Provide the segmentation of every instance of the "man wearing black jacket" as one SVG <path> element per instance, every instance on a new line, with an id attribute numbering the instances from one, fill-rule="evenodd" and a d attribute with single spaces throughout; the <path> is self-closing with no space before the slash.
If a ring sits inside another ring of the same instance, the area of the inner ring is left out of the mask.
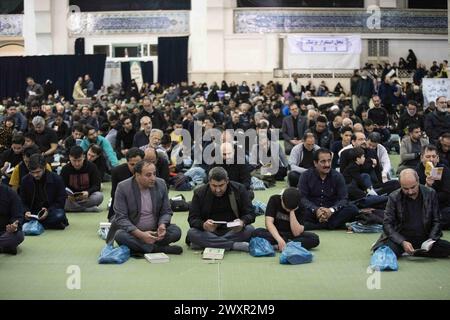
<path id="1" fill-rule="evenodd" d="M 30 157 L 29 164 L 29 173 L 22 179 L 20 187 L 20 194 L 25 212 L 25 219 L 30 220 L 30 215 L 37 215 L 40 211 L 44 211 L 42 215 L 39 219 L 40 223 L 47 229 L 58 229 L 63 230 L 68 224 L 64 209 L 65 202 L 67 197 L 61 177 L 54 173 L 46 170 L 46 162 L 44 158 L 41 154 L 35 154 Z"/>
<path id="2" fill-rule="evenodd" d="M 430 239 L 436 241 L 428 252 L 419 254 L 426 257 L 443 258 L 450 256 L 450 242 L 440 239 L 442 235 L 440 223 L 438 199 L 435 191 L 425 186 L 420 185 L 419 181 L 419 177 L 415 171 L 411 169 L 405 169 L 400 174 L 400 179 L 401 189 L 394 191 L 390 196 L 387 204 L 383 226 L 384 232 L 372 249 L 375 250 L 384 245 L 392 249 L 398 258 L 405 252 L 408 254 L 414 254 L 414 250 L 420 248 L 423 242 Z"/>
<path id="3" fill-rule="evenodd" d="M 80 146 L 73 146 L 69 153 L 69 163 L 62 168 L 61 174 L 66 188 L 69 188 L 74 194 L 70 194 L 66 201 L 65 208 L 66 211 L 79 212 L 100 212 L 98 207 L 103 201 L 103 195 L 100 191 L 101 185 L 100 175 L 96 166 L 92 163 L 86 160 L 83 150 Z"/>
<path id="4" fill-rule="evenodd" d="M 144 97 L 143 102 L 143 109 L 139 115 L 138 119 L 140 120 L 142 117 L 146 116 L 150 117 L 152 124 L 153 128 L 162 130 L 164 131 L 167 127 L 167 123 L 162 113 L 158 110 L 154 109 L 152 100 L 148 97 Z"/>
<path id="5" fill-rule="evenodd" d="M 0 253 L 17 255 L 17 248 L 19 244 L 23 242 L 24 238 L 22 227 L 24 217 L 22 205 L 19 196 L 10 188 L 4 184 L 0 184 Z"/>
<path id="6" fill-rule="evenodd" d="M 254 229 L 250 224 L 255 221 L 255 213 L 247 191 L 243 185 L 229 180 L 227 173 L 224 168 L 216 167 L 209 172 L 209 183 L 201 186 L 195 190 L 189 212 L 188 220 L 190 227 L 187 236 L 186 241 L 193 249 L 206 247 L 221 248 L 228 250 L 249 251 L 249 246 L 248 242 Z M 226 226 L 230 222 L 234 222 L 234 226 Z"/>
<path id="7" fill-rule="evenodd" d="M 127 163 L 122 164 L 112 169 L 111 178 L 112 185 L 111 188 L 111 201 L 110 208 L 108 214 L 108 220 L 112 219 L 114 215 L 113 207 L 114 203 L 114 198 L 116 189 L 119 182 L 123 181 L 133 176 L 134 172 L 134 167 L 139 161 L 143 160 L 145 155 L 144 151 L 143 151 L 138 148 L 130 148 L 127 153 L 126 157 Z"/>
<path id="8" fill-rule="evenodd" d="M 435 190 L 437 194 L 441 217 L 441 225 L 442 229 L 450 229 L 450 169 L 441 163 L 439 157 L 437 148 L 433 145 L 427 145 L 422 148 L 421 155 L 421 160 L 416 169 L 417 175 L 418 173 L 420 183 Z M 425 166 L 427 162 L 431 162 L 434 167 L 442 167 L 442 175 L 440 180 L 434 178 L 425 174 Z"/>
<path id="9" fill-rule="evenodd" d="M 235 152 L 235 149 L 231 143 L 227 142 L 226 143 L 222 143 L 220 147 L 222 155 L 222 164 L 212 164 L 208 169 L 208 173 L 212 168 L 219 167 L 224 168 L 227 173 L 228 178 L 232 181 L 234 181 L 242 184 L 247 190 L 251 190 L 251 179 L 249 167 L 247 164 L 243 163 L 246 159 L 237 159 Z"/>

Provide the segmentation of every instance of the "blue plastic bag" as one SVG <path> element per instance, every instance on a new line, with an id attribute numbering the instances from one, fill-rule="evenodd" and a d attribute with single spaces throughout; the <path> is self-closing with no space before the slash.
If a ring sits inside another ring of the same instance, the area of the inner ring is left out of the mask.
<path id="1" fill-rule="evenodd" d="M 249 254 L 255 257 L 270 257 L 275 255 L 275 251 L 273 247 L 268 240 L 265 239 L 260 237 L 255 237 L 250 240 L 249 247 Z"/>
<path id="2" fill-rule="evenodd" d="M 264 215 L 266 210 L 266 204 L 264 202 L 257 200 L 253 200 L 253 202 L 252 203 L 255 210 L 255 214 L 258 216 L 260 215 Z"/>
<path id="3" fill-rule="evenodd" d="M 300 242 L 291 241 L 287 243 L 285 248 L 282 252 L 279 259 L 280 264 L 301 264 L 308 263 L 312 262 L 313 254 L 306 249 L 302 247 Z"/>
<path id="4" fill-rule="evenodd" d="M 126 246 L 122 245 L 118 247 L 114 248 L 115 247 L 111 244 L 107 244 L 102 250 L 98 259 L 98 263 L 101 264 L 121 264 L 127 261 L 130 257 L 130 249 Z"/>
<path id="5" fill-rule="evenodd" d="M 23 233 L 26 235 L 36 236 L 41 234 L 44 232 L 44 228 L 41 223 L 37 220 L 34 220 L 34 219 L 29 222 L 25 223 L 22 228 Z"/>
<path id="6" fill-rule="evenodd" d="M 353 223 L 348 223 L 346 224 L 347 228 L 351 229 L 354 233 L 381 233 L 383 230 L 383 226 L 380 224 L 374 224 L 364 225 L 358 222 L 351 222 Z"/>
<path id="7" fill-rule="evenodd" d="M 398 269 L 397 257 L 396 256 L 392 249 L 387 246 L 381 246 L 374 252 L 371 258 L 370 266 L 373 270 L 382 271 L 387 271 L 389 270 L 393 271 L 397 271 Z"/>

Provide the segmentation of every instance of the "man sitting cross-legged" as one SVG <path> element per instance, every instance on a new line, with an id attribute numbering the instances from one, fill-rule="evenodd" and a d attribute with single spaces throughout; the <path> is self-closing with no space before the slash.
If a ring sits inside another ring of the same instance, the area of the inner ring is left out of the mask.
<path id="1" fill-rule="evenodd" d="M 131 252 L 138 255 L 147 253 L 158 252 L 163 252 L 169 254 L 182 254 L 182 247 L 168 244 L 178 241 L 181 236 L 181 231 L 179 227 L 170 223 L 173 212 L 170 207 L 168 197 L 168 193 L 165 181 L 156 177 L 156 169 L 154 164 L 148 160 L 141 160 L 134 167 L 134 175 L 118 184 L 115 195 L 113 208 L 114 214 L 110 230 L 107 237 L 107 242 L 115 241 L 120 245 L 124 245 L 130 248 Z"/>

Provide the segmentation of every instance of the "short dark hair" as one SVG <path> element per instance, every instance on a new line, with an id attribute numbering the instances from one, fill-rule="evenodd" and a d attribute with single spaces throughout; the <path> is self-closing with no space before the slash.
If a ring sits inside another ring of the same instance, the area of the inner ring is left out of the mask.
<path id="1" fill-rule="evenodd" d="M 70 148 L 69 155 L 70 156 L 76 158 L 74 159 L 79 159 L 83 154 L 84 153 L 82 148 L 79 146 L 73 146 Z"/>
<path id="2" fill-rule="evenodd" d="M 372 142 L 379 143 L 381 143 L 381 136 L 379 132 L 373 132 L 369 134 L 368 139 L 369 140 Z"/>
<path id="3" fill-rule="evenodd" d="M 357 148 L 353 148 L 349 149 L 349 153 L 348 153 L 350 161 L 356 161 L 356 159 L 361 157 L 361 156 L 365 155 L 365 154 L 364 150 L 360 147 L 355 147 Z"/>
<path id="4" fill-rule="evenodd" d="M 438 150 L 436 146 L 431 144 L 430 144 L 423 146 L 421 150 L 421 154 L 423 155 L 426 151 L 436 151 L 434 152 L 438 153 Z"/>
<path id="5" fill-rule="evenodd" d="M 363 126 L 366 127 L 364 126 L 369 126 L 374 125 L 374 123 L 371 119 L 367 119 L 363 121 Z"/>
<path id="6" fill-rule="evenodd" d="M 84 134 L 87 136 L 89 132 L 89 131 L 94 130 L 96 130 L 93 126 L 88 124 L 89 125 L 85 125 L 84 130 Z"/>
<path id="7" fill-rule="evenodd" d="M 300 193 L 298 189 L 293 187 L 287 187 L 283 192 L 281 196 L 282 201 L 287 210 L 292 210 L 299 207 L 300 205 L 300 199 L 301 201 Z"/>
<path id="8" fill-rule="evenodd" d="M 450 132 L 446 132 L 442 134 L 441 134 L 440 138 L 445 139 L 450 139 Z"/>
<path id="9" fill-rule="evenodd" d="M 316 162 L 320 161 L 319 160 L 320 153 L 321 154 L 330 154 L 328 155 L 332 156 L 332 152 L 329 150 L 325 148 L 321 148 L 317 150 L 316 150 L 313 155 L 313 160 Z"/>
<path id="10" fill-rule="evenodd" d="M 25 141 L 24 136 L 21 134 L 16 134 L 12 136 L 11 144 L 18 144 L 23 145 Z"/>
<path id="11" fill-rule="evenodd" d="M 41 152 L 38 146 L 36 145 L 33 145 L 26 147 L 23 152 L 23 156 L 29 158 L 34 154 L 40 154 Z"/>
<path id="12" fill-rule="evenodd" d="M 323 123 L 327 123 L 328 121 L 326 117 L 322 115 L 321 115 L 317 117 L 316 122 L 316 123 L 319 122 Z"/>
<path id="13" fill-rule="evenodd" d="M 9 116 L 5 118 L 4 121 L 6 123 L 8 121 L 13 123 L 13 127 L 15 125 L 16 121 L 14 117 L 13 116 Z"/>
<path id="14" fill-rule="evenodd" d="M 208 177 L 208 181 L 214 180 L 217 181 L 228 180 L 228 174 L 226 170 L 222 167 L 213 167 L 209 172 Z"/>
<path id="15" fill-rule="evenodd" d="M 127 161 L 131 159 L 137 157 L 141 157 L 139 158 L 144 159 L 145 155 L 145 152 L 142 150 L 136 147 L 133 147 L 129 149 L 126 155 L 126 159 Z"/>
<path id="16" fill-rule="evenodd" d="M 411 123 L 408 127 L 408 132 L 411 133 L 416 129 L 420 128 L 421 129 L 420 125 L 417 123 Z"/>
<path id="17" fill-rule="evenodd" d="M 71 133 L 72 132 L 73 132 L 77 131 L 83 133 L 84 133 L 84 128 L 83 124 L 79 123 L 77 123 L 73 125 Z"/>
<path id="18" fill-rule="evenodd" d="M 43 155 L 38 153 L 37 153 L 30 156 L 30 160 L 28 166 L 29 171 L 32 171 L 40 168 L 45 170 L 46 166 L 46 161 Z"/>
<path id="19" fill-rule="evenodd" d="M 25 138 L 27 138 L 33 141 L 34 142 L 36 142 L 36 136 L 34 132 L 30 131 L 27 132 L 23 135 L 25 140 Z"/>
<path id="20" fill-rule="evenodd" d="M 416 108 L 418 106 L 417 102 L 414 100 L 409 100 L 407 103 L 407 105 L 414 105 Z"/>
<path id="21" fill-rule="evenodd" d="M 169 134 L 167 134 L 167 133 L 163 135 L 161 139 L 161 145 L 167 145 L 172 143 L 172 140 Z"/>
<path id="22" fill-rule="evenodd" d="M 90 150 L 95 153 L 95 154 L 99 156 L 102 155 L 103 151 L 101 147 L 94 143 L 92 145 L 91 143 L 88 149 L 89 150 Z"/>
<path id="23" fill-rule="evenodd" d="M 147 159 L 142 159 L 144 160 L 141 160 L 137 163 L 136 164 L 134 168 L 134 172 L 137 173 L 141 174 L 142 172 L 143 167 L 149 165 L 154 165 L 154 163 Z"/>
<path id="24" fill-rule="evenodd" d="M 347 126 L 344 127 L 341 127 L 339 131 L 341 133 L 339 134 L 344 134 L 346 132 L 351 132 L 353 136 L 353 129 L 351 127 Z"/>

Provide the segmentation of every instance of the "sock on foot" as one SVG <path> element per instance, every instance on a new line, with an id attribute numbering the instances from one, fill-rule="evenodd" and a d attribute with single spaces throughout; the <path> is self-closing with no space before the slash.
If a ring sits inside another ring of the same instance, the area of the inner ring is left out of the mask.
<path id="1" fill-rule="evenodd" d="M 249 252 L 249 243 L 247 242 L 234 242 L 232 248 L 232 250 L 239 251 Z"/>

